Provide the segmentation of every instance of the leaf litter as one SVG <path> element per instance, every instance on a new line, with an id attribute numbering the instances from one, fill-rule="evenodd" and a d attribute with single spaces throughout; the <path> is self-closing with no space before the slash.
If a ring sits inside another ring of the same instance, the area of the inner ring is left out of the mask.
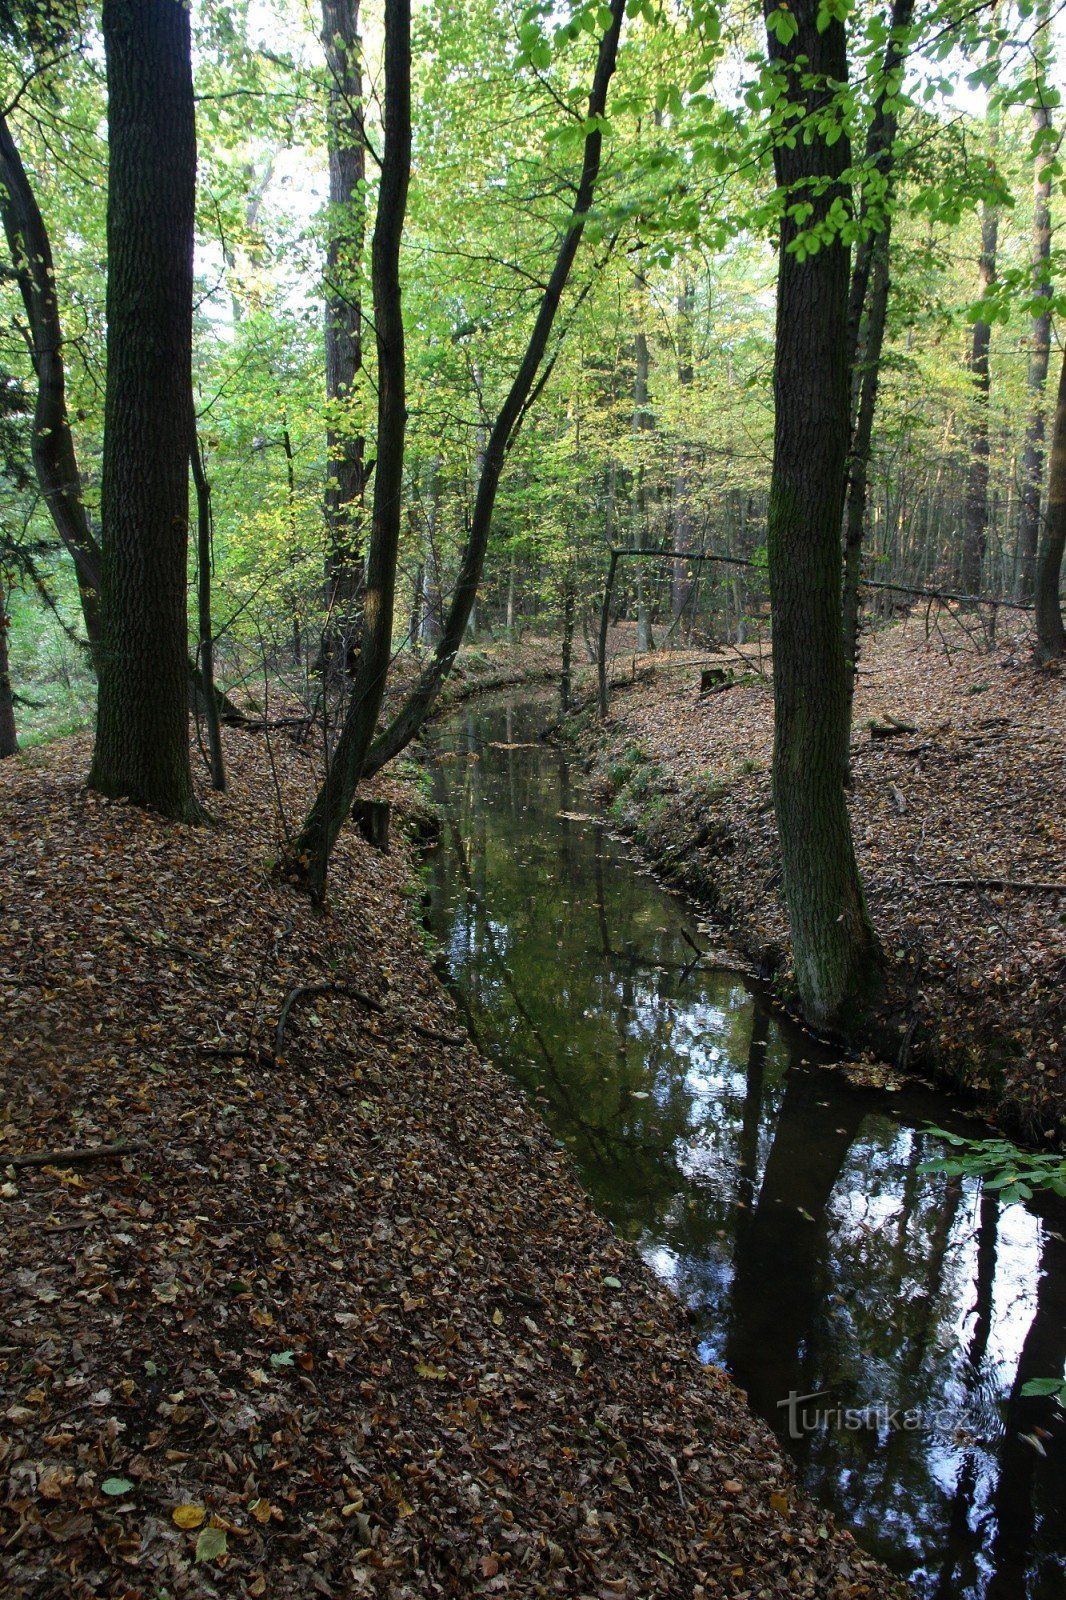
<path id="1" fill-rule="evenodd" d="M 282 839 L 267 749 L 258 734 L 227 732 L 231 793 L 203 795 L 215 825 L 191 830 L 85 792 L 86 741 L 73 740 L 2 764 L 0 982 L 4 1019 L 0 1055 L 0 1571 L 9 1600 L 231 1596 L 630 1596 L 826 1597 L 837 1600 L 894 1592 L 893 1580 L 798 1492 L 778 1445 L 722 1371 L 699 1365 L 680 1306 L 593 1212 L 568 1161 L 521 1092 L 473 1050 L 430 966 L 410 913 L 411 863 L 403 848 L 384 858 L 346 828 L 323 915 L 270 873 Z M 282 739 L 273 748 L 281 797 L 293 817 L 318 776 L 310 753 Z M 126 1143 L 107 1159 L 11 1168 L 3 1158 Z M 380 779 L 372 792 L 410 812 L 408 786 Z M 289 1014 L 280 1056 L 272 1048 L 287 996 L 317 984 Z"/>

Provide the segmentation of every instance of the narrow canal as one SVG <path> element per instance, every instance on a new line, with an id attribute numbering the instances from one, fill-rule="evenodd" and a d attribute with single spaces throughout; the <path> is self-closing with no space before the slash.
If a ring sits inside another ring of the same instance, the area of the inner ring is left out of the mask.
<path id="1" fill-rule="evenodd" d="M 853 1088 L 759 990 L 734 973 L 692 967 L 696 913 L 644 872 L 565 754 L 537 737 L 557 713 L 548 698 L 478 703 L 442 727 L 432 763 L 434 796 L 445 817 L 444 835 L 427 863 L 427 922 L 478 1041 L 534 1098 L 601 1212 L 684 1302 L 701 1357 L 726 1366 L 788 1448 L 805 1487 L 927 1600 L 1062 1600 L 1066 1595 L 1066 1422 L 1050 1401 L 1021 1396 L 1027 1379 L 1061 1375 L 1066 1357 L 1066 1210 L 1001 1202 L 973 1181 L 920 1170 L 940 1147 L 927 1125 L 980 1134 L 943 1093 Z"/>

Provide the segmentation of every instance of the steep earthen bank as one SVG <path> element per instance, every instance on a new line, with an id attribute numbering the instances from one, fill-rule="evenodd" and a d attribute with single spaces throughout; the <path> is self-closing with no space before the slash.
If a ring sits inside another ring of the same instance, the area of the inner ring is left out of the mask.
<path id="1" fill-rule="evenodd" d="M 950 654 L 915 621 L 875 636 L 866 648 L 856 701 L 851 808 L 854 837 L 872 916 L 888 957 L 892 999 L 910 1020 L 904 1034 L 906 1067 L 940 1073 L 977 1093 L 985 1109 L 1023 1137 L 1057 1141 L 1066 1136 L 1066 691 L 1061 675 L 1033 671 L 1021 646 L 978 653 L 960 636 Z M 646 661 L 636 683 L 613 691 L 606 725 L 589 709 L 571 726 L 617 819 L 667 875 L 727 926 L 741 952 L 792 1001 L 790 953 L 770 781 L 773 699 L 767 659 L 717 657 L 730 683 L 714 693 L 700 694 L 700 658 Z"/>

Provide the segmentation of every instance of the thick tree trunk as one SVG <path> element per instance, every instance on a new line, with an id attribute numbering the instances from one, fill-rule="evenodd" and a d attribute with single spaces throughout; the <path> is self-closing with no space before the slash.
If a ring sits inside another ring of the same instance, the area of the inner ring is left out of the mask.
<path id="1" fill-rule="evenodd" d="M 773 783 L 797 984 L 805 1014 L 817 1026 L 848 1026 L 864 1017 L 881 990 L 881 955 L 867 913 L 855 857 L 845 794 L 848 746 L 846 675 L 840 614 L 841 574 L 840 536 L 849 436 L 849 373 L 847 339 L 849 255 L 838 235 L 803 260 L 793 248 L 798 226 L 786 210 L 781 222 L 775 360 L 775 437 L 768 515 L 768 552 L 773 621 L 775 720 Z M 813 203 L 815 224 L 846 197 L 841 179 L 851 159 L 846 135 L 827 146 L 820 118 L 847 74 L 845 32 L 835 19 L 819 30 L 819 0 L 799 0 L 792 10 L 799 31 L 786 46 L 769 31 L 770 58 L 787 72 L 787 97 L 806 117 L 810 138 L 775 148 L 775 173 L 785 201 L 792 195 Z M 807 59 L 801 81 L 796 57 Z"/>
<path id="2" fill-rule="evenodd" d="M 8 643 L 9 619 L 6 607 L 6 594 L 3 581 L 3 574 L 0 570 L 0 760 L 18 753 L 18 747 L 12 684 L 10 674 Z"/>
<path id="3" fill-rule="evenodd" d="M 1032 119 L 1034 144 L 1034 204 L 1032 234 L 1033 291 L 1047 306 L 1031 322 L 1028 380 L 1029 409 L 1022 469 L 1022 491 L 1019 524 L 1015 597 L 1020 604 L 1032 600 L 1039 540 L 1045 433 L 1045 388 L 1049 365 L 1051 330 L 1050 285 L 1051 228 L 1050 207 L 1052 181 L 1049 169 L 1054 156 L 1050 112 L 1043 97 L 1033 108 Z M 1043 84 L 1050 46 L 1047 0 L 1041 0 L 1036 17 L 1043 25 L 1037 36 L 1038 61 Z"/>
<path id="4" fill-rule="evenodd" d="M 1061 658 L 1066 652 L 1066 643 L 1060 594 L 1061 573 L 1066 542 L 1066 356 L 1064 356 L 1058 389 L 1049 462 L 1047 508 L 1036 573 L 1035 596 L 1037 639 L 1037 659 L 1042 662 Z"/>
<path id="5" fill-rule="evenodd" d="M 507 453 L 528 406 L 534 401 L 552 366 L 540 370 L 554 321 L 582 236 L 595 191 L 600 164 L 602 133 L 599 123 L 606 106 L 608 89 L 614 70 L 626 0 L 611 0 L 611 25 L 601 40 L 589 104 L 590 129 L 584 141 L 582 170 L 569 223 L 563 234 L 522 362 L 488 438 L 471 521 L 470 534 L 455 585 L 449 610 L 436 650 L 403 708 L 372 745 L 365 764 L 365 775 L 372 775 L 405 748 L 424 722 L 460 648 L 477 594 L 498 488 Z"/>
<path id="6" fill-rule="evenodd" d="M 188 476 L 194 211 L 196 155 L 189 12 L 173 0 L 104 0 L 103 22 L 108 84 L 109 191 L 108 195 L 107 370 L 102 494 L 105 626 L 91 787 L 186 821 L 199 818 L 189 761 L 187 612 Z"/>
<path id="7" fill-rule="evenodd" d="M 61 541 L 73 559 L 88 642 L 98 671 L 103 635 L 100 552 L 88 522 L 66 404 L 63 340 L 50 239 L 33 191 L 5 117 L 0 114 L 0 213 L 28 323 L 37 392 L 32 438 L 32 455 L 40 490 Z"/>
<path id="8" fill-rule="evenodd" d="M 365 231 L 365 152 L 359 24 L 360 0 L 322 0 L 322 38 L 330 79 L 327 131 L 330 206 L 325 275 L 325 365 L 327 412 L 327 468 L 325 505 L 328 539 L 326 574 L 327 631 L 337 660 L 343 661 L 357 614 L 362 581 L 362 504 L 366 483 L 365 442 L 344 414 L 362 363 L 361 262 Z"/>
<path id="9" fill-rule="evenodd" d="M 377 722 L 391 654 L 397 560 L 403 501 L 403 468 L 406 422 L 404 333 L 399 268 L 400 251 L 409 182 L 411 151 L 411 87 L 410 0 L 385 0 L 385 143 L 372 255 L 372 278 L 378 358 L 378 437 L 371 536 L 367 563 L 359 660 L 344 723 L 323 784 L 294 845 L 288 865 L 306 880 L 315 900 L 323 899 L 330 853 L 351 806 Z"/>

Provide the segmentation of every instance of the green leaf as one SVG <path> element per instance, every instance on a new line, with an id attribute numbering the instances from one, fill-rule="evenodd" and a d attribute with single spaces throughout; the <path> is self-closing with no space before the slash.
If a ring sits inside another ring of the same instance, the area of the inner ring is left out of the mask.
<path id="1" fill-rule="evenodd" d="M 101 1492 L 108 1496 L 119 1497 L 126 1495 L 134 1489 L 134 1485 L 131 1480 L 119 1477 L 109 1477 L 100 1484 Z"/>
<path id="2" fill-rule="evenodd" d="M 612 1275 L 603 1276 L 602 1282 L 604 1286 L 615 1289 L 622 1289 L 621 1281 L 616 1277 Z"/>
<path id="3" fill-rule="evenodd" d="M 224 1529 L 209 1526 L 203 1529 L 197 1539 L 195 1550 L 195 1561 L 198 1563 L 216 1560 L 227 1552 L 227 1536 Z"/>
<path id="4" fill-rule="evenodd" d="M 1022 1387 L 1021 1394 L 1026 1397 L 1035 1397 L 1056 1396 L 1063 1400 L 1066 1396 L 1066 1380 L 1055 1378 L 1041 1378 L 1027 1381 Z"/>
<path id="5" fill-rule="evenodd" d="M 272 1353 L 269 1359 L 271 1366 L 275 1368 L 285 1368 L 294 1366 L 294 1352 L 290 1350 Z"/>

